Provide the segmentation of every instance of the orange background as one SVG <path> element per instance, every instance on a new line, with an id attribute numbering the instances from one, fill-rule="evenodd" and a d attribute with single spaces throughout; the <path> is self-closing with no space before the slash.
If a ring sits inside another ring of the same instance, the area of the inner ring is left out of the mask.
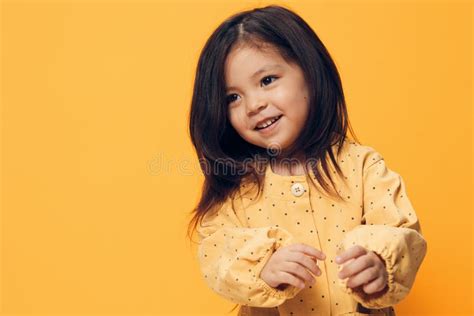
<path id="1" fill-rule="evenodd" d="M 3 1 L 1 7 L 2 110 L 1 115 L 1 315 L 49 315 L 54 314 L 107 315 L 224 315 L 233 305 L 208 289 L 199 273 L 195 249 L 185 238 L 188 214 L 198 201 L 202 179 L 187 129 L 194 73 L 198 56 L 206 39 L 219 23 L 235 12 L 272 3 L 285 5 L 300 14 L 314 29 L 333 56 L 342 77 L 351 122 L 360 141 L 380 151 L 390 168 L 402 175 L 428 242 L 428 251 L 411 292 L 396 308 L 397 315 L 473 315 L 472 126 L 472 58 L 473 4 L 466 1 L 166 1 L 118 1 Z"/>

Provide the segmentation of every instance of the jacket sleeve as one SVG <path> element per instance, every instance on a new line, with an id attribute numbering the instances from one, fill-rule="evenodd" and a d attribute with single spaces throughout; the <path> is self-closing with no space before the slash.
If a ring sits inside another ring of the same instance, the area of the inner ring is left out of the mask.
<path id="1" fill-rule="evenodd" d="M 261 307 L 274 307 L 280 305 L 286 300 L 295 296 L 302 289 L 289 285 L 283 290 L 271 287 L 260 277 L 260 273 L 274 251 L 280 247 L 291 244 L 293 239 L 292 235 L 284 229 L 274 226 L 260 227 L 256 228 L 244 227 L 237 215 L 230 198 L 213 214 L 207 213 L 203 219 L 202 223 L 197 226 L 197 230 L 199 238 L 198 249 L 198 258 L 201 272 L 208 286 L 219 295 L 235 303 L 242 305 Z"/>
<path id="2" fill-rule="evenodd" d="M 386 288 L 378 294 L 367 295 L 360 287 L 353 289 L 347 286 L 347 279 L 343 280 L 339 279 L 339 284 L 346 293 L 353 295 L 354 299 L 367 308 L 382 308 L 394 305 L 403 299 L 409 292 L 414 282 L 416 274 L 425 256 L 427 249 L 427 243 L 423 237 L 419 221 L 406 192 L 405 184 L 401 176 L 387 167 L 384 160 L 378 152 L 372 151 L 369 155 L 370 164 L 363 168 L 363 212 L 362 223 L 346 233 L 341 243 L 341 249 L 345 250 L 355 245 L 359 245 L 375 253 L 384 260 L 388 275 L 388 283 Z"/>

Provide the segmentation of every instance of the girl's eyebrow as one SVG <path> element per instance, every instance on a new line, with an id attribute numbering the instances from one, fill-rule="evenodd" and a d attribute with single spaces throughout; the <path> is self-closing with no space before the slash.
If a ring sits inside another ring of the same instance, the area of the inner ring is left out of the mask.
<path id="1" fill-rule="evenodd" d="M 275 68 L 282 68 L 282 65 L 278 64 L 273 64 L 269 65 L 266 65 L 259 70 L 254 73 L 251 77 L 252 78 L 253 78 L 261 73 L 262 73 L 270 69 Z"/>
<path id="2" fill-rule="evenodd" d="M 270 69 L 275 68 L 283 68 L 283 66 L 279 64 L 269 64 L 264 66 L 260 69 L 255 72 L 250 78 L 253 78 L 262 73 Z M 232 87 L 227 87 L 227 90 L 231 90 L 235 88 L 231 86 Z"/>

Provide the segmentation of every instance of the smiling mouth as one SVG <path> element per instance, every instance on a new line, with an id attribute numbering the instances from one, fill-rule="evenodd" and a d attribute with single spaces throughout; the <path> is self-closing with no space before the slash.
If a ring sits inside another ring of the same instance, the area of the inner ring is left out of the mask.
<path id="1" fill-rule="evenodd" d="M 255 127 L 255 130 L 263 130 L 268 128 L 275 124 L 275 123 L 279 121 L 279 119 L 284 115 L 279 115 L 281 116 L 276 117 L 276 119 L 270 124 L 264 127 L 258 128 L 260 127 Z"/>

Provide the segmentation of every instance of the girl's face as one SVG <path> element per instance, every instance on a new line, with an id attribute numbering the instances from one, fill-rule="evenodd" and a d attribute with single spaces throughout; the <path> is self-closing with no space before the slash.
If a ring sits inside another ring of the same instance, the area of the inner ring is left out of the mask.
<path id="1" fill-rule="evenodd" d="M 225 78 L 227 90 L 226 94 L 228 107 L 229 119 L 231 124 L 240 136 L 248 142 L 263 148 L 277 148 L 284 149 L 290 145 L 296 140 L 302 129 L 308 114 L 309 107 L 308 90 L 301 68 L 295 64 L 289 64 L 275 51 L 270 49 L 264 51 L 248 47 L 241 47 L 232 50 L 227 57 L 225 65 Z"/>

